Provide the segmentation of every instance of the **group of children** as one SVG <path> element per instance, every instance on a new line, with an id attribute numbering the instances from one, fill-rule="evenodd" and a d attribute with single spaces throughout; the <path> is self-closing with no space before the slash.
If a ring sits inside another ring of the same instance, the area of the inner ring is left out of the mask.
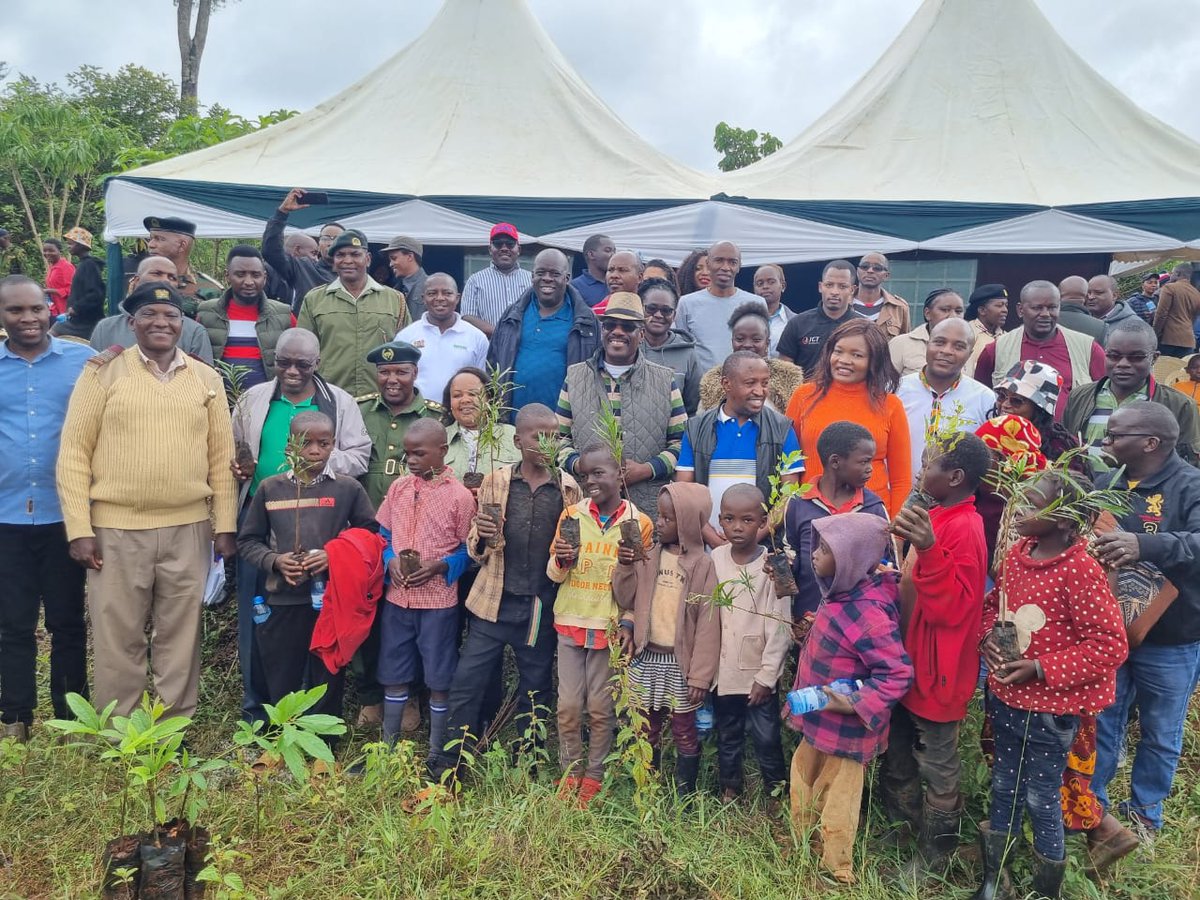
<path id="1" fill-rule="evenodd" d="M 556 659 L 560 792 L 586 807 L 601 790 L 616 727 L 611 638 L 628 660 L 628 677 L 644 708 L 656 768 L 667 723 L 676 749 L 675 782 L 681 795 L 695 791 L 701 758 L 695 711 L 713 694 L 721 797 L 732 801 L 743 791 L 743 750 L 749 730 L 766 792 L 790 794 L 793 823 L 837 880 L 854 881 L 852 855 L 867 765 L 877 758 L 880 795 L 887 815 L 916 833 L 915 874 L 943 869 L 958 842 L 963 806 L 958 738 L 984 662 L 988 670 L 987 703 L 996 743 L 989 820 L 980 828 L 984 867 L 981 900 L 1009 896 L 1005 862 L 1027 809 L 1034 828 L 1034 890 L 1056 898 L 1066 865 L 1059 788 L 1079 714 L 1098 712 L 1113 701 L 1115 671 L 1127 655 L 1122 617 L 1100 566 L 1088 555 L 1074 519 L 1049 514 L 1077 487 L 1052 475 L 1040 476 L 1016 524 L 1021 540 L 998 564 L 997 587 L 987 594 L 988 550 L 974 496 L 995 459 L 983 441 L 968 433 L 928 450 L 918 484 L 932 507 L 910 502 L 889 523 L 881 499 L 867 488 L 875 449 L 869 431 L 851 422 L 835 422 L 819 438 L 822 472 L 789 500 L 783 521 L 798 590 L 781 596 L 759 539 L 769 524 L 762 491 L 748 483 L 723 491 L 718 518 L 725 543 L 709 550 L 703 538 L 713 507 L 707 486 L 678 482 L 662 488 L 654 524 L 622 495 L 622 471 L 610 448 L 594 442 L 579 455 L 580 484 L 555 468 L 538 443 L 557 429 L 552 411 L 535 403 L 519 411 L 515 439 L 522 461 L 487 475 L 476 499 L 445 467 L 446 431 L 430 419 L 414 424 L 404 437 L 409 471 L 392 485 L 375 518 L 387 545 L 380 682 L 386 686 L 384 737 L 394 739 L 412 681 L 420 670 L 431 694 L 431 767 L 436 774 L 456 765 L 446 740 L 478 735 L 480 680 L 506 644 L 514 648 L 527 714 L 550 693 L 550 659 Z M 271 680 L 271 700 L 306 683 L 341 679 L 310 664 L 305 636 L 322 614 L 305 605 L 311 578 L 339 579 L 320 549 L 346 528 L 366 527 L 370 505 L 356 484 L 326 470 L 333 424 L 319 414 L 303 414 L 291 426 L 304 441 L 305 470 L 269 478 L 256 495 L 238 541 L 243 552 L 267 573 L 269 617 L 256 627 L 260 654 L 281 663 Z M 792 646 L 799 646 L 794 688 L 820 688 L 824 706 L 806 713 L 780 709 L 779 681 Z M 471 612 L 464 654 L 474 661 L 456 672 L 461 627 L 455 583 L 471 557 L 481 567 L 466 607 Z M 781 717 L 800 735 L 789 770 L 782 752 Z M 997 618 L 1016 629 L 1016 658 L 992 632 Z M 499 521 L 481 504 L 500 499 Z"/>

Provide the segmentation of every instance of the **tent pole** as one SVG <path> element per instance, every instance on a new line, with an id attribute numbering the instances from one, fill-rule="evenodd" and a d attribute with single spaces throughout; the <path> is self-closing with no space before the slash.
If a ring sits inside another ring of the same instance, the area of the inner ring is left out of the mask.
<path id="1" fill-rule="evenodd" d="M 119 242 L 115 241 L 106 243 L 107 297 L 106 314 L 111 315 L 115 313 L 119 304 L 123 298 L 123 288 L 125 283 L 121 247 Z"/>

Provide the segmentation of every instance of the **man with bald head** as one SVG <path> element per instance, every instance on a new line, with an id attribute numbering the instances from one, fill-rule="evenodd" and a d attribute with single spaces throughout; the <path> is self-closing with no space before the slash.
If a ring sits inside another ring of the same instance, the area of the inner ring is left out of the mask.
<path id="1" fill-rule="evenodd" d="M 1061 306 L 1059 289 L 1049 281 L 1036 280 L 1028 283 L 1022 288 L 1017 308 L 1021 326 L 1001 335 L 981 352 L 977 361 L 974 377 L 985 386 L 994 387 L 1019 363 L 1029 360 L 1047 363 L 1064 377 L 1055 418 L 1061 420 L 1066 399 L 1073 387 L 1083 385 L 1103 377 L 1105 370 L 1104 350 L 1088 335 L 1061 326 L 1059 319 Z"/>
<path id="2" fill-rule="evenodd" d="M 437 272 L 425 277 L 421 307 L 425 310 L 420 317 L 399 332 L 394 339 L 408 343 L 421 350 L 421 360 L 415 382 L 417 389 L 423 397 L 440 401 L 453 374 L 465 366 L 485 367 L 489 343 L 487 336 L 456 312 L 459 296 L 456 280 L 446 273 Z"/>
<path id="3" fill-rule="evenodd" d="M 568 366 L 588 360 L 600 347 L 599 326 L 596 316 L 578 291 L 569 284 L 570 262 L 560 250 L 549 248 L 535 256 L 531 288 L 505 310 L 492 333 L 487 363 L 508 374 L 505 406 L 515 410 L 531 403 L 539 403 L 555 409 Z"/>
<path id="4" fill-rule="evenodd" d="M 309 235 L 300 231 L 294 231 L 286 236 L 284 240 L 284 252 L 293 259 L 306 259 L 316 263 L 320 258 L 318 243 Z"/>
<path id="5" fill-rule="evenodd" d="M 1163 827 L 1163 801 L 1169 794 L 1182 745 L 1188 704 L 1200 669 L 1200 471 L 1185 463 L 1176 451 L 1180 425 L 1168 407 L 1150 402 L 1135 402 L 1114 412 L 1107 420 L 1105 449 L 1124 468 L 1099 479 L 1097 485 L 1132 493 L 1131 510 L 1117 518 L 1121 529 L 1096 536 L 1095 549 L 1101 562 L 1118 571 L 1141 564 L 1151 576 L 1160 572 L 1179 594 L 1172 602 L 1159 595 L 1128 626 L 1130 649 L 1126 662 L 1117 670 L 1116 701 L 1097 717 L 1097 759 L 1091 787 L 1110 814 L 1116 811 L 1108 796 L 1108 785 L 1115 774 L 1131 709 L 1137 704 L 1140 733 L 1131 768 L 1128 798 L 1115 805 L 1147 842 Z M 1088 843 L 1093 856 L 1100 849 Z"/>
<path id="6" fill-rule="evenodd" d="M 926 445 L 927 426 L 932 424 L 935 431 L 945 430 L 951 418 L 957 418 L 956 432 L 973 431 L 987 419 L 995 403 L 995 395 L 990 388 L 969 377 L 964 377 L 963 370 L 971 357 L 977 333 L 968 321 L 958 317 L 949 317 L 937 322 L 929 331 L 925 365 L 922 369 L 902 377 L 896 392 L 904 406 L 909 424 L 914 483 L 922 466 L 922 455 Z"/>
<path id="7" fill-rule="evenodd" d="M 1104 325 L 1092 317 L 1087 307 L 1088 281 L 1081 276 L 1073 275 L 1062 280 L 1059 285 L 1060 303 L 1059 325 L 1090 336 L 1099 343 L 1103 344 L 1104 334 Z"/>
<path id="8" fill-rule="evenodd" d="M 708 263 L 711 281 L 707 288 L 682 296 L 677 309 L 677 327 L 691 334 L 696 342 L 695 357 L 700 370 L 705 372 L 721 363 L 728 354 L 731 338 L 728 322 L 735 309 L 747 302 L 764 303 L 753 294 L 736 287 L 735 280 L 741 266 L 741 251 L 733 242 L 721 240 L 709 247 Z"/>
<path id="9" fill-rule="evenodd" d="M 753 282 L 753 292 L 766 304 L 769 318 L 770 332 L 769 354 L 773 357 L 778 356 L 777 347 L 786 325 L 796 314 L 781 302 L 786 286 L 786 281 L 782 267 L 774 264 L 760 266 L 755 272 Z"/>
<path id="10" fill-rule="evenodd" d="M 885 290 L 883 286 L 890 274 L 890 263 L 882 253 L 871 251 L 862 257 L 857 266 L 857 285 L 853 309 L 858 316 L 870 319 L 878 325 L 889 339 L 898 335 L 907 333 L 911 330 L 910 311 L 906 300 Z"/>
<path id="11" fill-rule="evenodd" d="M 90 342 L 93 348 L 100 351 L 116 346 L 123 348 L 132 347 L 136 342 L 129 315 L 125 312 L 123 302 L 118 312 L 101 320 L 92 331 Z M 139 284 L 155 281 L 178 285 L 177 267 L 170 259 L 160 256 L 148 256 L 142 260 L 129 284 L 129 293 L 133 292 Z M 194 356 L 211 365 L 213 361 L 213 349 L 206 329 L 192 318 L 185 316 L 182 321 L 182 329 L 178 346 L 183 353 Z"/>
<path id="12" fill-rule="evenodd" d="M 1104 325 L 1105 330 L 1103 343 L 1107 346 L 1107 339 L 1117 324 L 1131 318 L 1140 318 L 1128 302 L 1117 298 L 1117 282 L 1108 274 L 1100 274 L 1092 277 L 1088 282 L 1086 306 L 1090 314 Z"/>

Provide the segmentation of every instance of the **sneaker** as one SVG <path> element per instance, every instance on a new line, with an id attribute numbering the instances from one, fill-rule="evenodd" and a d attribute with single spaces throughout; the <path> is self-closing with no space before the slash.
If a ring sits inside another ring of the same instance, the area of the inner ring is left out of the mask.
<path id="1" fill-rule="evenodd" d="M 3 730 L 0 738 L 7 739 L 12 739 L 19 743 L 27 743 L 29 739 L 29 727 L 26 723 L 20 722 L 3 725 Z"/>
<path id="2" fill-rule="evenodd" d="M 580 808 L 587 809 L 592 801 L 602 789 L 602 783 L 595 779 L 588 777 L 584 777 L 580 783 L 578 800 Z"/>
<path id="3" fill-rule="evenodd" d="M 581 786 L 581 779 L 574 776 L 565 776 L 559 780 L 558 796 L 561 798 L 567 798 L 578 794 Z"/>
<path id="4" fill-rule="evenodd" d="M 383 718 L 383 704 L 376 704 L 364 705 L 359 712 L 355 724 L 355 728 L 373 728 L 381 726 Z M 405 712 L 407 713 L 408 707 L 406 706 Z"/>
<path id="5" fill-rule="evenodd" d="M 1144 856 L 1149 859 L 1153 859 L 1156 839 L 1158 831 L 1149 820 L 1139 814 L 1126 809 L 1124 811 L 1130 823 L 1130 829 L 1137 838 Z"/>

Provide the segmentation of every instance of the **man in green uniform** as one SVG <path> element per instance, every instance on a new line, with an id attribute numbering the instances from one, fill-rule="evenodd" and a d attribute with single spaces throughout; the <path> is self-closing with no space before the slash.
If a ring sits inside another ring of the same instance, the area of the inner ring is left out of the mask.
<path id="1" fill-rule="evenodd" d="M 190 318 L 195 318 L 197 307 L 201 301 L 220 297 L 224 291 L 224 285 L 212 277 L 193 269 L 190 262 L 190 254 L 194 244 L 197 227 L 194 223 L 178 217 L 148 216 L 142 222 L 149 235 L 147 246 L 150 255 L 166 257 L 175 264 L 177 271 L 177 290 L 184 298 L 184 313 Z"/>
<path id="2" fill-rule="evenodd" d="M 365 359 L 374 366 L 379 391 L 356 399 L 373 446 L 367 471 L 361 480 L 373 505 L 378 508 L 393 481 L 407 471 L 404 449 L 404 435 L 410 424 L 422 418 L 442 419 L 443 406 L 425 399 L 415 387 L 421 351 L 407 342 L 391 341 L 371 350 Z M 351 662 L 351 670 L 358 682 L 362 707 L 356 724 L 360 727 L 380 724 L 382 720 L 383 689 L 376 680 L 380 635 L 379 628 L 380 616 L 376 617 L 369 636 Z M 420 725 L 420 703 L 409 703 L 406 708 L 402 730 L 413 731 Z"/>

